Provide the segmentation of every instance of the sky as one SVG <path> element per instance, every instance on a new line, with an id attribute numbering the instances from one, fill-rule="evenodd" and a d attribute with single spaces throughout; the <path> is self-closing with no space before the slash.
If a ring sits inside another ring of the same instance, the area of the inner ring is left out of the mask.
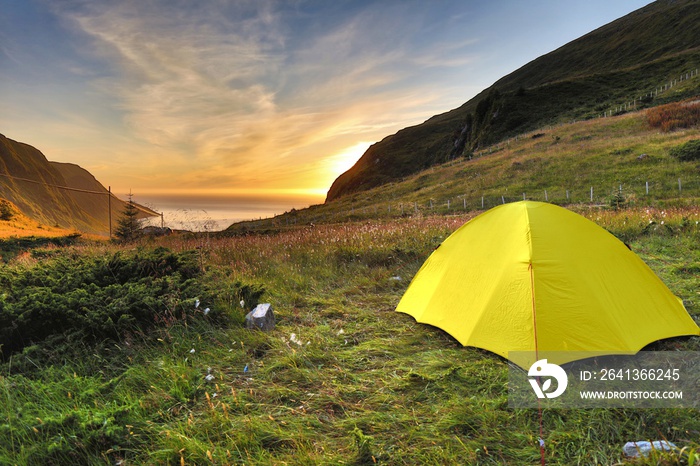
<path id="1" fill-rule="evenodd" d="M 534 59 L 649 3 L 645 0 L 387 0 L 365 1 L 323 0 L 0 0 L 0 134 L 40 149 L 52 161 L 77 163 L 123 199 L 131 191 L 135 199 L 160 211 L 206 214 L 226 221 L 264 217 L 321 202 L 334 179 L 353 165 L 371 143 L 459 106 L 502 77 Z"/>

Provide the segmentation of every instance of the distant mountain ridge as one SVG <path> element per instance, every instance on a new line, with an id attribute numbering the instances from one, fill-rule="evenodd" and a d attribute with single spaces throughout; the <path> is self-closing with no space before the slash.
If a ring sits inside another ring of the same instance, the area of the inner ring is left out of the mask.
<path id="1" fill-rule="evenodd" d="M 109 192 L 86 170 L 75 164 L 48 161 L 42 152 L 30 145 L 12 140 L 0 134 L 0 198 L 9 200 L 26 216 L 45 225 L 77 230 L 82 232 L 107 235 L 109 229 Z M 115 228 L 126 203 L 113 195 L 111 199 L 112 227 Z M 144 217 L 158 214 L 140 205 L 138 206 Z"/>
<path id="2" fill-rule="evenodd" d="M 653 98 L 645 92 L 655 89 L 658 84 L 700 66 L 700 2 L 696 0 L 659 0 L 591 32 L 529 63 L 501 79 L 458 108 L 433 117 L 421 124 L 406 128 L 372 145 L 353 167 L 338 177 L 328 191 L 326 203 L 344 196 L 395 181 L 434 165 L 465 156 L 480 148 L 541 127 L 566 121 L 594 118 L 622 103 L 633 100 L 636 109 L 700 94 L 700 78 L 692 84 Z"/>

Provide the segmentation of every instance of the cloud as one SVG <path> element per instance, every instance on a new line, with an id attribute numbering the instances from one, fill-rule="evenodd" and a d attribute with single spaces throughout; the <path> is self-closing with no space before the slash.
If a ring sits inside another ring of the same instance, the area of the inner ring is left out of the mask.
<path id="1" fill-rule="evenodd" d="M 90 83 L 121 116 L 121 125 L 111 130 L 128 132 L 131 142 L 123 147 L 121 165 L 136 165 L 150 173 L 133 175 L 135 181 L 194 188 L 199 186 L 230 187 L 298 187 L 305 182 L 315 189 L 330 185 L 334 176 L 321 161 L 360 141 L 373 141 L 445 110 L 445 100 L 453 90 L 421 78 L 420 70 L 431 67 L 459 67 L 465 63 L 464 52 L 472 42 L 451 40 L 445 35 L 435 49 L 424 38 L 425 27 L 436 28 L 436 14 L 423 2 L 337 3 L 242 1 L 215 1 L 204 4 L 158 0 L 146 2 L 59 2 L 55 12 L 80 35 L 88 38 L 89 49 L 82 52 L 107 65 Z"/>
<path id="2" fill-rule="evenodd" d="M 274 75 L 278 66 L 278 58 L 270 46 L 268 15 L 257 15 L 250 19 L 234 23 L 205 9 L 174 13 L 165 2 L 161 8 L 154 8 L 152 3 L 112 2 L 100 10 L 83 12 L 75 17 L 77 24 L 98 41 L 98 46 L 110 55 L 110 61 L 117 66 L 116 74 L 95 83 L 100 89 L 118 98 L 127 123 L 137 136 L 159 146 L 184 146 L 196 153 L 198 140 L 208 140 L 207 129 L 225 126 L 231 127 L 230 135 L 223 141 L 234 139 L 251 115 L 271 114 L 275 111 L 273 93 L 268 86 L 269 76 Z"/>

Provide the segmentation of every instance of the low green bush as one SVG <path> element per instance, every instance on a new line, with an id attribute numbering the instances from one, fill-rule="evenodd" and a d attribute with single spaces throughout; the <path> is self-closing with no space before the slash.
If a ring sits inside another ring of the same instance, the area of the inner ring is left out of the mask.
<path id="1" fill-rule="evenodd" d="M 61 255 L 33 266 L 20 266 L 4 269 L 0 274 L 0 352 L 3 358 L 18 352 L 36 350 L 37 345 L 43 350 L 62 351 L 77 344 L 86 345 L 108 341 L 119 343 L 137 336 L 146 336 L 154 327 L 167 327 L 176 322 L 187 322 L 193 319 L 226 320 L 226 312 L 211 312 L 205 307 L 220 301 L 216 291 L 208 287 L 205 274 L 200 268 L 196 254 L 191 252 L 175 253 L 163 247 L 148 251 L 120 252 L 104 256 Z M 254 305 L 262 293 L 257 287 L 253 294 L 250 285 L 235 282 L 226 292 L 248 300 L 247 305 Z"/>
<path id="2" fill-rule="evenodd" d="M 680 145 L 675 147 L 670 150 L 670 155 L 676 158 L 681 161 L 693 161 L 700 160 L 700 139 L 695 139 L 697 140 L 692 140 Z"/>
<path id="3" fill-rule="evenodd" d="M 67 236 L 55 237 L 36 237 L 32 236 L 26 237 L 13 237 L 6 239 L 0 240 L 0 261 L 4 262 L 8 262 L 20 254 L 27 251 L 31 251 L 33 257 L 39 249 L 47 246 L 58 247 L 73 245 L 79 240 L 81 234 L 72 234 Z M 39 251 L 38 255 L 43 254 Z"/>

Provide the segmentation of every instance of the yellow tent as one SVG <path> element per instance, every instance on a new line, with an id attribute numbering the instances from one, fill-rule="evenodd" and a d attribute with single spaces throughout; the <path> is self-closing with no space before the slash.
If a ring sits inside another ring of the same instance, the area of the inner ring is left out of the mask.
<path id="1" fill-rule="evenodd" d="M 482 348 L 510 359 L 525 369 L 545 354 L 551 362 L 561 364 L 596 354 L 633 354 L 652 341 L 683 335 L 700 335 L 700 330 L 682 304 L 644 262 L 615 237 L 591 221 L 562 207 L 540 202 L 522 201 L 496 207 L 467 222 L 443 242 L 417 273 L 397 307 L 397 311 L 412 315 L 418 322 L 430 324 L 448 332 L 464 345 Z M 531 352 L 531 356 L 509 356 L 509 352 Z"/>

